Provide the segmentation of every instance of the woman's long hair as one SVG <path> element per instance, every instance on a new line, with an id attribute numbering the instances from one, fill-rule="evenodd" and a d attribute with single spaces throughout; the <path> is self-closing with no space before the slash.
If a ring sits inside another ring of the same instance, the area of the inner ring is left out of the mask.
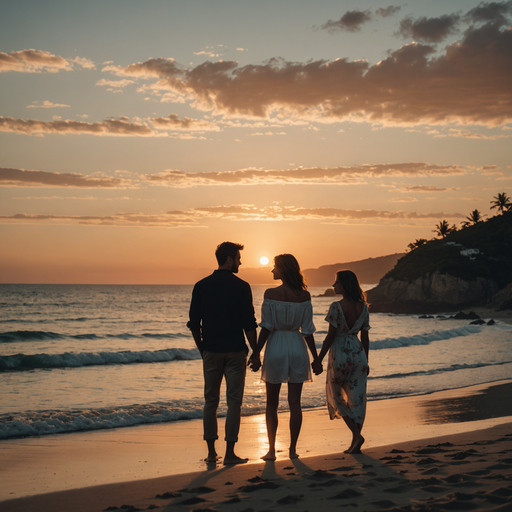
<path id="1" fill-rule="evenodd" d="M 350 270 L 341 270 L 336 273 L 336 280 L 340 283 L 344 290 L 344 297 L 354 302 L 359 302 L 367 304 L 366 294 L 362 289 L 355 273 Z"/>
<path id="2" fill-rule="evenodd" d="M 307 290 L 307 286 L 305 278 L 301 272 L 299 264 L 295 257 L 290 254 L 282 254 L 275 256 L 274 261 L 275 266 L 280 272 L 282 281 L 296 293 L 298 294 L 304 290 Z"/>

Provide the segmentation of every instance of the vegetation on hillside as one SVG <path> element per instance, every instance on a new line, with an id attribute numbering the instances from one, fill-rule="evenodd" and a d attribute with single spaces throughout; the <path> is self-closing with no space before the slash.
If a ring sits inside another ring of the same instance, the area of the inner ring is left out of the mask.
<path id="1" fill-rule="evenodd" d="M 495 208 L 501 213 L 484 221 L 483 216 L 477 209 L 473 211 L 462 224 L 462 228 L 457 230 L 454 226 L 450 227 L 446 221 L 441 221 L 436 227 L 436 232 L 441 238 L 428 241 L 424 239 L 418 239 L 409 245 L 410 252 L 400 259 L 392 270 L 386 274 L 385 278 L 410 281 L 438 272 L 455 276 L 469 281 L 481 277 L 495 280 L 500 288 L 505 286 L 512 281 L 512 266 L 510 262 L 512 258 L 512 203 L 504 192 L 494 197 L 491 203 L 491 210 Z M 477 249 L 481 252 L 472 258 L 461 254 L 461 249 Z M 458 245 L 449 244 L 451 242 Z"/>

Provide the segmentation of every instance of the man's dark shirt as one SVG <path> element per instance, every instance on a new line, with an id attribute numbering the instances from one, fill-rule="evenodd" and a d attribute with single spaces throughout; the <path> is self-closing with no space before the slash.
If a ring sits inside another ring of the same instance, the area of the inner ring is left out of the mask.
<path id="1" fill-rule="evenodd" d="M 255 330 L 257 326 L 252 299 L 252 293 L 249 284 L 234 275 L 229 269 L 217 269 L 211 275 L 200 281 L 194 286 L 189 314 L 190 320 L 186 325 L 192 330 L 202 330 L 202 348 L 207 351 L 216 352 L 248 351 L 243 332 Z"/>

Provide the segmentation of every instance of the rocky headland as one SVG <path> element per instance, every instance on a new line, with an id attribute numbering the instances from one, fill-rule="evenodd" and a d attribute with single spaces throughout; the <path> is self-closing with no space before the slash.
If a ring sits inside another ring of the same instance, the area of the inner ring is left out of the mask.
<path id="1" fill-rule="evenodd" d="M 397 262 L 396 266 L 381 279 L 378 286 L 367 292 L 371 312 L 386 312 L 412 314 L 428 314 L 455 311 L 477 306 L 498 309 L 512 309 L 512 211 L 500 215 L 453 233 L 440 240 L 432 240 L 408 253 Z"/>

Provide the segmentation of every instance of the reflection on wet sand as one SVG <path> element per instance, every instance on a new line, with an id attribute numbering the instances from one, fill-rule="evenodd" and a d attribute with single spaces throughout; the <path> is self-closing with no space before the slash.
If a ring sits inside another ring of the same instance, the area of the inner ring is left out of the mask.
<path id="1" fill-rule="evenodd" d="M 483 389 L 472 395 L 465 396 L 440 400 L 428 400 L 420 404 L 423 411 L 423 423 L 430 424 L 457 423 L 503 417 L 512 416 L 512 382 L 507 384 L 493 385 L 487 389 Z"/>

